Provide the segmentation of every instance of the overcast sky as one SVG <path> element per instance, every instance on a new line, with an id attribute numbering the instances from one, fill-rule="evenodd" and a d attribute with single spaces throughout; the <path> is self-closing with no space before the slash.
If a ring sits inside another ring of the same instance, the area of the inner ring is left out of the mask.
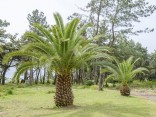
<path id="1" fill-rule="evenodd" d="M 0 0 L 0 19 L 5 20 L 6 20 L 12 24 L 7 28 L 7 30 L 8 32 L 13 34 L 16 33 L 23 34 L 28 28 L 28 26 L 27 15 L 33 11 L 33 10 L 37 9 L 40 11 L 44 12 L 44 13 L 47 18 L 48 24 L 53 24 L 54 22 L 52 14 L 57 11 L 58 12 L 62 15 L 64 20 L 67 22 L 67 20 L 66 20 L 68 16 L 75 12 L 81 12 L 77 7 L 77 6 L 82 7 L 86 6 L 86 4 L 91 0 Z M 144 18 L 140 20 L 143 21 L 135 26 L 139 29 L 142 29 L 146 27 L 153 28 L 155 28 L 155 31 L 151 33 L 145 34 L 141 34 L 138 36 L 132 37 L 134 40 L 140 42 L 143 46 L 148 48 L 149 52 L 153 52 L 155 48 L 156 51 L 156 12 L 146 19 Z M 155 4 L 156 6 L 156 0 L 146 0 L 151 4 Z"/>

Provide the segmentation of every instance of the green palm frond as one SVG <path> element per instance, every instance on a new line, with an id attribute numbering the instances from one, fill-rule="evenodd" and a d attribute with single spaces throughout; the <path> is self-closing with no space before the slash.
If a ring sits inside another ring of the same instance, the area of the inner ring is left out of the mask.
<path id="1" fill-rule="evenodd" d="M 8 64 L 9 61 L 12 57 L 17 56 L 22 56 L 31 57 L 37 59 L 39 59 L 40 55 L 37 53 L 30 52 L 26 51 L 13 51 L 15 52 L 11 52 L 4 56 L 2 63 L 4 64 Z"/>
<path id="2" fill-rule="evenodd" d="M 44 39 L 35 33 L 33 32 L 27 32 L 23 35 L 26 37 L 32 40 L 32 41 L 36 41 L 42 43 L 47 43 Z"/>
<path id="3" fill-rule="evenodd" d="M 90 23 L 87 24 L 82 26 L 77 32 L 74 37 L 74 39 L 76 39 L 81 36 L 81 35 L 87 28 L 92 26 L 92 24 Z"/>
<path id="4" fill-rule="evenodd" d="M 43 26 L 36 23 L 34 23 L 33 26 L 39 30 L 41 34 L 45 36 L 47 40 L 53 43 L 55 43 L 55 37 L 51 34 L 52 33 Z M 42 41 L 45 42 L 45 39 L 41 38 L 42 40 L 41 39 L 41 43 Z M 25 36 L 27 36 L 26 34 Z M 33 33 L 33 32 L 32 31 L 32 33 Z M 33 39 L 33 38 L 32 37 L 32 39 Z"/>
<path id="5" fill-rule="evenodd" d="M 80 19 L 76 18 L 73 20 L 66 26 L 65 31 L 66 31 L 65 36 L 66 39 L 69 38 L 73 39 L 73 37 L 76 31 L 77 26 L 79 22 L 79 20 Z"/>
<path id="6" fill-rule="evenodd" d="M 54 14 L 55 21 L 60 30 L 61 30 L 63 36 L 65 32 L 64 25 L 61 15 L 58 13 L 54 13 L 53 16 Z"/>
<path id="7" fill-rule="evenodd" d="M 20 64 L 17 69 L 17 73 L 16 71 L 13 77 L 13 80 L 19 80 L 19 79 L 21 75 L 22 74 L 27 70 L 31 68 L 33 68 L 39 64 L 36 62 L 24 62 Z"/>
<path id="8" fill-rule="evenodd" d="M 133 63 L 133 57 L 128 58 L 125 62 L 125 59 L 124 61 L 120 63 L 117 59 L 114 59 L 116 64 L 116 65 L 109 64 L 105 65 L 105 67 L 104 71 L 106 72 L 106 71 L 111 73 L 111 77 L 114 76 L 123 83 L 126 83 L 127 85 L 127 82 L 133 79 L 136 75 L 136 74 L 140 73 L 144 73 L 146 70 L 148 73 L 148 69 L 141 67 L 134 69 L 134 67 L 135 63 L 140 59 L 136 59 Z"/>
<path id="9" fill-rule="evenodd" d="M 30 44 L 23 46 L 23 48 L 21 49 L 29 51 L 30 50 L 32 50 L 38 52 L 40 52 L 42 54 L 46 54 L 48 56 L 53 56 L 55 54 L 55 50 L 53 49 L 52 48 L 49 44 L 37 43 L 30 43 Z"/>

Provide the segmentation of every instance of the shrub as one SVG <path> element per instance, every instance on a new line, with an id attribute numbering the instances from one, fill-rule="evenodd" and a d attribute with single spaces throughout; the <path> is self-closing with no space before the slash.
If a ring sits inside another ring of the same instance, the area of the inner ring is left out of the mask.
<path id="1" fill-rule="evenodd" d="M 90 86 L 94 85 L 94 81 L 92 80 L 87 80 L 85 83 L 85 85 Z"/>
<path id="2" fill-rule="evenodd" d="M 6 95 L 13 95 L 13 91 L 10 89 L 9 88 L 6 92 Z"/>
<path id="3" fill-rule="evenodd" d="M 94 90 L 97 90 L 98 89 L 98 85 L 92 85 L 90 88 Z"/>
<path id="4" fill-rule="evenodd" d="M 89 88 L 89 86 L 83 85 L 81 86 L 76 87 L 79 89 L 81 89 Z"/>
<path id="5" fill-rule="evenodd" d="M 54 90 L 49 91 L 47 93 L 49 94 L 57 92 Z"/>
<path id="6" fill-rule="evenodd" d="M 19 88 L 25 88 L 27 86 L 24 84 L 20 84 L 16 87 Z"/>

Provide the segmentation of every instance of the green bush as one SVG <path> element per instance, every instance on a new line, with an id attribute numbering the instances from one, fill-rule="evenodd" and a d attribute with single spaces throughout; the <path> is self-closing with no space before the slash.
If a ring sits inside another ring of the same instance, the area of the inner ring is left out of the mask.
<path id="1" fill-rule="evenodd" d="M 132 84 L 131 82 L 130 85 L 132 88 L 148 88 L 155 89 L 156 87 L 156 81 L 142 81 L 134 80 Z"/>
<path id="2" fill-rule="evenodd" d="M 9 88 L 6 92 L 6 95 L 13 95 L 13 91 L 10 89 Z"/>
<path id="3" fill-rule="evenodd" d="M 85 83 L 85 85 L 90 86 L 94 85 L 94 81 L 92 80 L 87 80 Z"/>
<path id="4" fill-rule="evenodd" d="M 27 86 L 24 84 L 20 84 L 16 87 L 19 88 L 25 88 Z"/>
<path id="5" fill-rule="evenodd" d="M 49 91 L 47 93 L 49 94 L 57 92 L 54 90 Z"/>
<path id="6" fill-rule="evenodd" d="M 98 85 L 94 85 L 90 86 L 90 88 L 94 90 L 98 90 Z"/>
<path id="7" fill-rule="evenodd" d="M 77 87 L 78 89 L 82 89 L 89 88 L 89 86 L 83 85 Z"/>

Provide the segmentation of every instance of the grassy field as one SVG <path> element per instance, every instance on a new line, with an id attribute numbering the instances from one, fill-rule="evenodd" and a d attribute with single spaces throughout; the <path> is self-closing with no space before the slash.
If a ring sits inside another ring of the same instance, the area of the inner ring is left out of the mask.
<path id="1" fill-rule="evenodd" d="M 119 91 L 106 89 L 104 91 L 100 92 L 96 90 L 90 89 L 88 88 L 82 89 L 82 87 L 74 87 L 73 90 L 75 96 L 74 105 L 74 106 L 67 107 L 63 108 L 56 108 L 53 100 L 54 92 L 55 92 L 54 87 L 50 86 L 35 86 L 31 87 L 15 88 L 12 86 L 6 87 L 8 86 L 2 87 L 1 85 L 0 90 L 0 117 L 156 117 L 156 102 L 137 97 L 129 96 L 131 97 L 126 97 L 120 96 Z"/>

